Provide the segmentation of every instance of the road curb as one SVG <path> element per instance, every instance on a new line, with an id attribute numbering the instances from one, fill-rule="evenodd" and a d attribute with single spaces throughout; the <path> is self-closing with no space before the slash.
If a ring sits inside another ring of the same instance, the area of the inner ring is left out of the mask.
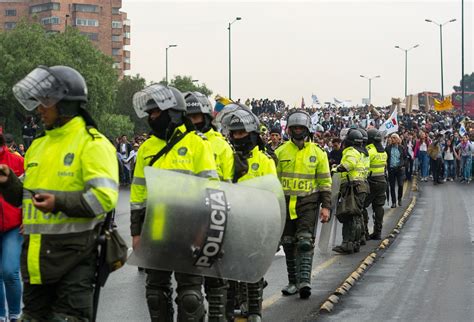
<path id="1" fill-rule="evenodd" d="M 319 314 L 326 314 L 332 312 L 336 304 L 340 302 L 340 297 L 348 294 L 350 290 L 356 283 L 370 268 L 392 243 L 400 233 L 405 223 L 412 213 L 417 201 L 417 196 L 413 196 L 410 203 L 398 221 L 395 227 L 388 235 L 367 257 L 363 259 L 354 271 L 350 273 L 338 287 L 323 302 L 319 309 Z M 418 191 L 417 179 L 414 176 L 412 184 L 412 191 Z"/>

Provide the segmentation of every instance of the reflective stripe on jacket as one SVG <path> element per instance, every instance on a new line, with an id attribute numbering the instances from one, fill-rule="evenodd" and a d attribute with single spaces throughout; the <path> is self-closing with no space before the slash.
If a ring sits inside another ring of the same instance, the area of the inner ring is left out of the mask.
<path id="1" fill-rule="evenodd" d="M 369 173 L 369 177 L 384 176 L 385 172 L 385 168 L 387 163 L 387 153 L 384 151 L 379 153 L 374 145 L 375 144 L 370 144 L 366 147 L 369 153 L 370 163 Z"/>
<path id="2" fill-rule="evenodd" d="M 115 149 L 109 141 L 94 128 L 87 130 L 85 122 L 81 117 L 75 117 L 63 126 L 47 131 L 44 136 L 33 141 L 25 156 L 25 171 L 23 201 L 23 224 L 24 232 L 27 236 L 27 268 L 28 276 L 24 276 L 32 284 L 48 283 L 59 278 L 68 265 L 78 258 L 81 253 L 62 246 L 72 237 L 77 244 L 91 240 L 95 227 L 104 220 L 105 213 L 115 208 L 118 198 L 118 166 Z M 80 200 L 87 205 L 81 209 L 87 209 L 89 213 L 83 213 L 70 203 L 66 205 L 66 213 L 45 213 L 34 207 L 31 194 L 28 190 L 36 192 L 44 192 L 66 196 L 66 201 L 68 193 L 76 198 L 70 200 Z M 58 264 L 54 259 L 54 254 L 46 255 L 51 249 L 64 252 L 63 265 L 54 269 Z"/>
<path id="3" fill-rule="evenodd" d="M 200 177 L 217 179 L 218 175 L 216 170 L 216 166 L 211 147 L 209 142 L 193 131 L 188 134 L 176 144 L 173 147 L 169 152 L 164 155 L 153 164 L 153 167 L 168 170 L 172 170 L 177 172 L 199 176 Z M 150 160 L 166 145 L 167 142 L 153 135 L 142 144 L 138 151 L 133 180 L 131 185 L 130 202 L 131 211 L 136 210 L 145 209 L 147 197 L 146 183 L 144 175 L 144 168 L 149 165 Z M 183 133 L 187 130 L 183 124 L 175 130 Z"/>
<path id="4" fill-rule="evenodd" d="M 275 153 L 278 158 L 277 172 L 283 188 L 285 195 L 290 197 L 289 204 L 290 218 L 293 219 L 297 218 L 296 209 L 296 205 L 297 197 L 305 197 L 317 192 L 325 191 L 330 192 L 332 183 L 327 153 L 314 143 L 306 142 L 301 150 L 292 141 L 288 141 L 277 149 Z"/>
<path id="5" fill-rule="evenodd" d="M 362 153 L 358 152 L 354 147 L 348 147 L 343 150 L 343 155 L 340 163 L 348 172 L 341 172 L 341 182 L 347 182 L 348 180 L 353 181 L 364 181 L 366 178 L 365 174 L 366 166 L 362 157 Z"/>

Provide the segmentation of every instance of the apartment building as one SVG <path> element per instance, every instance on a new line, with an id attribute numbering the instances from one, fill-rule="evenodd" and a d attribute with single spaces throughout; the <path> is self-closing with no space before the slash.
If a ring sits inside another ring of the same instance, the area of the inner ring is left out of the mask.
<path id="1" fill-rule="evenodd" d="M 63 32 L 68 25 L 76 28 L 84 35 L 88 37 L 92 43 L 104 53 L 113 57 L 114 61 L 114 67 L 120 70 L 120 74 L 130 69 L 130 51 L 126 49 L 130 42 L 130 22 L 127 18 L 127 14 L 121 11 L 122 0 L 55 0 L 51 1 L 43 0 L 0 0 L 0 32 L 14 29 L 19 21 L 25 18 L 30 21 L 38 22 L 49 32 Z"/>

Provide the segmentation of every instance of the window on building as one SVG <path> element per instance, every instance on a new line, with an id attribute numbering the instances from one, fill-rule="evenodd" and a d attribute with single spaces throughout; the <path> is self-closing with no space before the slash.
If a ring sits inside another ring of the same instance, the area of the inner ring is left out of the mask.
<path id="1" fill-rule="evenodd" d="M 130 63 L 130 58 L 128 57 L 126 57 L 122 60 L 126 63 Z"/>
<path id="2" fill-rule="evenodd" d="M 97 33 L 91 33 L 85 32 L 81 32 L 81 34 L 89 38 L 89 40 L 94 41 L 98 41 L 99 39 L 99 34 Z"/>
<path id="3" fill-rule="evenodd" d="M 114 64 L 113 62 L 113 67 L 117 69 L 121 69 L 121 63 L 117 62 L 115 62 Z"/>
<path id="4" fill-rule="evenodd" d="M 73 10 L 79 12 L 98 13 L 100 12 L 99 6 L 95 5 L 85 4 L 73 4 Z"/>
<path id="5" fill-rule="evenodd" d="M 48 3 L 47 3 L 31 6 L 30 8 L 30 12 L 31 14 L 45 11 L 54 10 L 60 10 L 60 3 L 52 2 Z"/>
<path id="6" fill-rule="evenodd" d="M 130 32 L 125 32 L 124 34 L 124 38 L 130 39 Z"/>
<path id="7" fill-rule="evenodd" d="M 10 30 L 15 28 L 16 26 L 16 22 L 5 22 L 4 27 L 5 30 Z"/>
<path id="8" fill-rule="evenodd" d="M 112 35 L 112 41 L 115 42 L 121 42 L 122 40 L 122 36 L 120 35 Z"/>
<path id="9" fill-rule="evenodd" d="M 46 25 L 56 25 L 60 24 L 60 18 L 58 17 L 46 17 L 41 19 L 41 24 Z"/>
<path id="10" fill-rule="evenodd" d="M 83 26 L 98 27 L 99 25 L 99 21 L 95 19 L 86 19 L 76 18 L 76 25 L 79 26 Z"/>
<path id="11" fill-rule="evenodd" d="M 121 49 L 113 48 L 112 51 L 112 55 L 114 56 L 118 56 L 122 53 L 120 53 Z"/>
<path id="12" fill-rule="evenodd" d="M 122 22 L 120 21 L 112 21 L 112 28 L 122 28 Z"/>
<path id="13" fill-rule="evenodd" d="M 6 9 L 5 12 L 5 16 L 16 16 L 17 14 L 17 13 L 16 9 Z"/>
<path id="14" fill-rule="evenodd" d="M 120 14 L 120 9 L 122 8 L 118 7 L 112 7 L 112 13 L 113 15 L 117 15 Z"/>

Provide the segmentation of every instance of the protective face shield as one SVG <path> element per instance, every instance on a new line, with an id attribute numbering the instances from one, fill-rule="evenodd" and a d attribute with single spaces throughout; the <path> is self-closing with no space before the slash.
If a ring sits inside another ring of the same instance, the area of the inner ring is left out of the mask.
<path id="1" fill-rule="evenodd" d="M 67 96 L 69 91 L 68 87 L 62 79 L 56 75 L 54 71 L 50 68 L 45 66 L 39 66 L 32 71 L 28 75 L 13 86 L 13 93 L 16 98 L 27 111 L 33 111 L 40 105 L 47 107 L 50 107 L 56 104 Z M 87 89 L 85 89 L 85 93 L 87 96 Z"/>
<path id="2" fill-rule="evenodd" d="M 133 99 L 133 105 L 136 113 L 139 118 L 143 118 L 147 116 L 149 111 L 155 108 L 159 108 L 162 111 L 169 110 L 173 110 L 181 112 L 186 112 L 186 103 L 183 94 L 173 87 L 157 84 L 153 84 L 134 94 Z"/>
<path id="3" fill-rule="evenodd" d="M 287 126 L 289 130 L 290 137 L 294 139 L 299 140 L 303 139 L 309 135 L 309 131 L 311 127 L 311 118 L 308 113 L 307 113 L 303 111 L 298 111 L 291 113 L 288 117 L 287 122 Z M 306 128 L 304 129 L 306 130 L 301 133 L 296 134 L 293 128 L 294 127 L 298 127 L 297 126 Z"/>
<path id="4" fill-rule="evenodd" d="M 148 194 L 147 201 L 147 211 L 139 245 L 129 258 L 128 263 L 146 268 L 170 271 L 249 282 L 256 282 L 265 274 L 273 260 L 283 227 L 285 210 L 283 192 L 279 180 L 274 176 L 267 176 L 254 179 L 244 185 L 213 181 L 198 177 L 150 167 L 145 167 L 145 174 Z"/>
<path id="5" fill-rule="evenodd" d="M 209 100 L 204 94 L 197 92 L 188 92 L 184 94 L 186 104 L 187 114 L 196 114 L 200 113 L 211 116 L 212 114 L 212 109 L 211 104 Z"/>
<path id="6" fill-rule="evenodd" d="M 254 132 L 259 133 L 259 121 L 257 117 L 253 113 L 248 110 L 238 109 L 228 113 L 222 118 L 222 126 L 228 133 L 231 131 L 244 131 L 249 133 Z"/>

